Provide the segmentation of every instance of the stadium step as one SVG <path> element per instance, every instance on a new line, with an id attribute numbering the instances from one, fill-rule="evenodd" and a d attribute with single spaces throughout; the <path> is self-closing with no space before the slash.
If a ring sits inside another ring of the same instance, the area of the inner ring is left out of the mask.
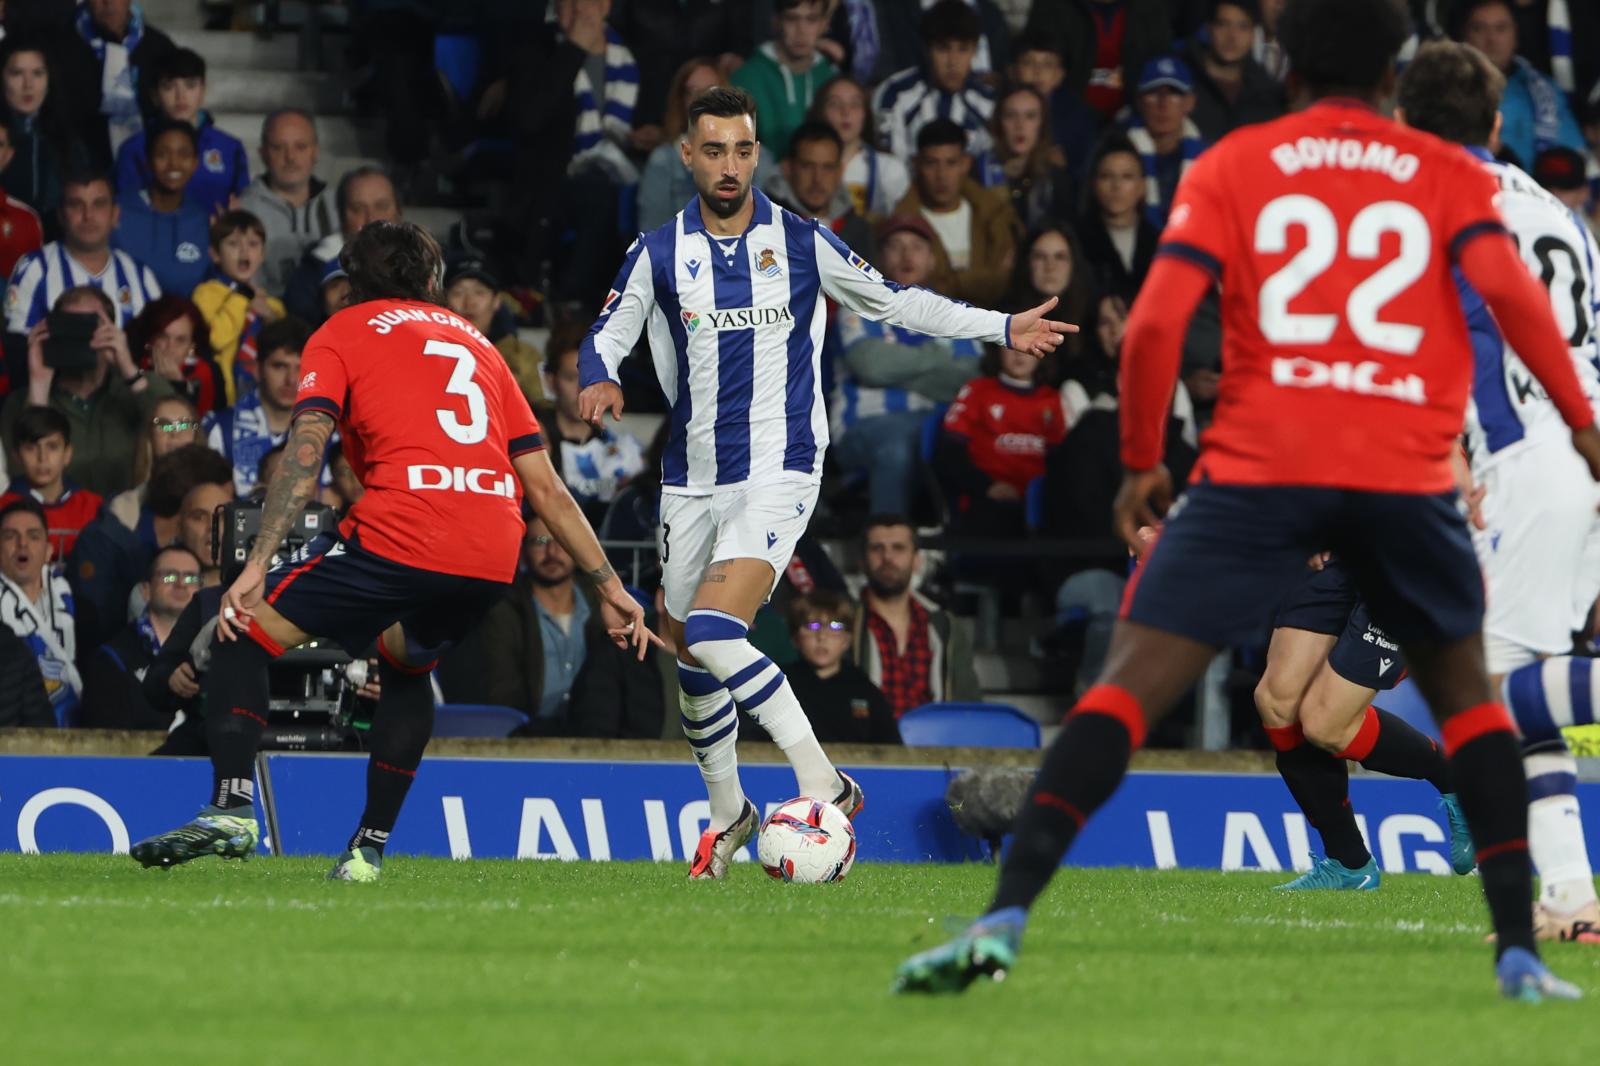
<path id="1" fill-rule="evenodd" d="M 182 30 L 170 34 L 177 44 L 195 51 L 205 58 L 208 69 L 208 80 L 227 72 L 294 71 L 297 67 L 297 42 L 292 35 L 279 35 L 270 39 L 264 39 L 252 33 L 218 31 Z"/>
<path id="2" fill-rule="evenodd" d="M 207 101 L 213 110 L 221 112 L 251 111 L 264 113 L 282 107 L 301 107 L 323 116 L 345 110 L 343 91 L 331 77 L 319 73 L 279 70 L 213 69 L 208 71 Z"/>
<path id="3" fill-rule="evenodd" d="M 200 31 L 204 24 L 204 16 L 199 0 L 141 0 L 140 6 L 147 23 L 171 35 L 179 31 Z"/>

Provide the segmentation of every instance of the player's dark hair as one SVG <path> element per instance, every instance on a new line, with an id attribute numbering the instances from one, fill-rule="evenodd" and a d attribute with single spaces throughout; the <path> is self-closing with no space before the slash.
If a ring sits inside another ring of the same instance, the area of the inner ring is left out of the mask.
<path id="1" fill-rule="evenodd" d="M 201 484 L 232 484 L 234 473 L 232 465 L 227 458 L 203 444 L 197 443 L 181 447 L 154 460 L 146 491 L 145 502 L 155 516 L 166 518 L 176 517 L 181 508 L 183 499 L 194 486 Z"/>
<path id="2" fill-rule="evenodd" d="M 256 339 L 256 349 L 261 360 L 280 350 L 287 350 L 299 355 L 311 336 L 311 329 L 305 322 L 295 316 L 289 315 L 266 324 L 262 326 Z"/>
<path id="3" fill-rule="evenodd" d="M 687 110 L 688 130 L 692 133 L 701 117 L 733 118 L 742 115 L 749 115 L 754 123 L 758 116 L 757 104 L 753 97 L 743 89 L 736 86 L 714 86 L 705 90 L 690 103 Z"/>
<path id="4" fill-rule="evenodd" d="M 571 352 L 578 352 L 589 330 L 589 324 L 581 319 L 569 316 L 565 316 L 558 319 L 553 325 L 545 346 L 544 370 L 553 376 L 558 373 L 562 357 Z"/>
<path id="5" fill-rule="evenodd" d="M 1507 81 L 1482 52 L 1464 43 L 1440 40 L 1422 45 L 1399 79 L 1397 102 L 1406 124 L 1452 142 L 1473 146 L 1486 146 L 1491 138 L 1501 96 Z"/>
<path id="6" fill-rule="evenodd" d="M 152 558 L 146 576 L 146 580 L 153 582 L 156 576 L 159 562 L 163 556 L 173 553 L 181 553 L 191 558 L 202 571 L 208 568 L 207 564 L 191 549 L 183 544 L 174 542 L 159 548 Z M 273 451 L 281 450 L 285 445 L 280 443 Z"/>
<path id="7" fill-rule="evenodd" d="M 896 513 L 877 513 L 868 517 L 862 531 L 862 542 L 864 546 L 869 535 L 874 529 L 904 527 L 912 531 L 914 546 L 921 546 L 916 544 L 917 538 L 915 525 L 907 515 Z"/>
<path id="8" fill-rule="evenodd" d="M 48 533 L 49 527 L 48 518 L 42 505 L 32 495 L 22 495 L 0 509 L 0 526 L 12 515 L 18 513 L 25 513 L 35 516 Z"/>
<path id="9" fill-rule="evenodd" d="M 220 214 L 209 228 L 208 237 L 211 248 L 219 249 L 223 240 L 239 232 L 253 232 L 265 242 L 266 237 L 264 224 L 260 218 L 253 213 L 242 209 L 233 209 Z"/>
<path id="10" fill-rule="evenodd" d="M 153 122 L 145 131 L 146 139 L 144 147 L 146 161 L 153 161 L 156 144 L 162 136 L 175 133 L 186 138 L 198 157 L 199 151 L 199 140 L 197 131 L 188 122 L 166 118 L 162 118 Z"/>
<path id="11" fill-rule="evenodd" d="M 788 620 L 791 634 L 795 633 L 808 622 L 815 620 L 841 621 L 848 627 L 854 627 L 857 615 L 856 603 L 846 594 L 839 591 L 819 587 L 791 601 L 788 610 Z"/>
<path id="12" fill-rule="evenodd" d="M 109 295 L 97 285 L 81 285 L 66 289 L 57 298 L 52 309 L 60 309 L 69 303 L 75 303 L 85 299 L 93 299 L 97 305 L 114 324 L 117 320 L 117 310 Z"/>
<path id="13" fill-rule="evenodd" d="M 347 306 L 378 299 L 392 299 L 438 302 L 443 266 L 443 253 L 437 241 L 423 228 L 411 222 L 375 221 L 364 226 L 341 252 L 339 262 L 349 277 L 351 289 Z"/>
<path id="14" fill-rule="evenodd" d="M 26 444 L 34 444 L 54 434 L 60 434 L 67 445 L 71 444 L 71 423 L 62 412 L 52 407 L 30 405 L 23 408 L 12 428 L 12 445 L 15 450 Z"/>
<path id="15" fill-rule="evenodd" d="M 978 14 L 974 8 L 962 0 L 941 0 L 923 13 L 919 28 L 919 34 L 925 46 L 929 47 L 950 42 L 976 43 L 982 35 L 982 25 Z"/>
<path id="16" fill-rule="evenodd" d="M 929 148 L 954 145 L 965 150 L 967 145 L 967 133 L 960 125 L 948 118 L 936 118 L 921 126 L 916 139 L 916 151 L 921 152 Z"/>
<path id="17" fill-rule="evenodd" d="M 1278 35 L 1289 57 L 1292 73 L 1315 96 L 1340 95 L 1369 96 L 1381 87 L 1411 30 L 1409 15 L 1401 0 L 1289 0 L 1278 24 Z"/>
<path id="18" fill-rule="evenodd" d="M 804 122 L 791 134 L 789 151 L 791 156 L 801 143 L 824 141 L 831 143 L 839 149 L 842 157 L 842 141 L 835 129 L 825 121 L 809 120 Z"/>
<path id="19" fill-rule="evenodd" d="M 1208 7 L 1207 22 L 1215 21 L 1220 8 L 1227 6 L 1238 8 L 1256 25 L 1260 25 L 1262 21 L 1261 9 L 1258 0 L 1212 0 Z"/>
<path id="20" fill-rule="evenodd" d="M 178 48 L 168 54 L 156 64 L 150 83 L 158 88 L 164 81 L 184 79 L 197 79 L 204 81 L 207 75 L 207 67 L 204 58 L 196 51 L 186 48 Z"/>
<path id="21" fill-rule="evenodd" d="M 357 180 L 368 177 L 381 177 L 389 184 L 395 199 L 397 207 L 402 206 L 400 192 L 391 175 L 385 168 L 376 164 L 364 164 L 347 172 L 340 178 L 335 191 L 336 207 L 341 219 L 347 205 L 350 187 Z"/>

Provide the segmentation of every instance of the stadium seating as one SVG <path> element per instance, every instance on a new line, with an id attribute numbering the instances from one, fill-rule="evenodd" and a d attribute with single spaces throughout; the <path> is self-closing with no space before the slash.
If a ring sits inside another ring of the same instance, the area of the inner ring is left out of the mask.
<path id="1" fill-rule="evenodd" d="M 907 712 L 899 719 L 900 732 L 906 746 L 995 747 L 1038 748 L 1041 744 L 1040 724 L 1018 709 L 1007 704 L 943 702 L 927 704 Z"/>
<path id="2" fill-rule="evenodd" d="M 438 704 L 436 709 L 434 737 L 506 737 L 515 729 L 528 723 L 529 719 L 525 713 L 504 706 L 465 704 Z"/>

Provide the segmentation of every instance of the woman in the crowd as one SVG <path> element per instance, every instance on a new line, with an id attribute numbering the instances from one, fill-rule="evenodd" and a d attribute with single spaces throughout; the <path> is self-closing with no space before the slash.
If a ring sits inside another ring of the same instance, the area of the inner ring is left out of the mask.
<path id="1" fill-rule="evenodd" d="M 7 40 L 0 48 L 0 81 L 12 132 L 13 157 L 0 176 L 0 182 L 7 194 L 29 205 L 40 215 L 47 241 L 58 238 L 60 230 L 58 211 L 61 202 L 63 173 L 88 165 L 88 154 L 56 115 L 50 92 L 50 69 L 42 47 L 25 41 Z"/>
<path id="2" fill-rule="evenodd" d="M 1102 141 L 1091 164 L 1086 206 L 1078 226 L 1084 256 L 1097 278 L 1099 291 L 1117 295 L 1131 305 L 1153 261 L 1159 233 L 1144 215 L 1145 176 L 1139 154 L 1126 137 L 1116 133 Z"/>
<path id="3" fill-rule="evenodd" d="M 130 351 L 143 369 L 169 381 L 175 390 L 186 397 L 198 414 L 203 415 L 226 403 L 221 374 L 211 352 L 208 329 L 198 308 L 184 296 L 168 293 L 147 304 L 142 312 L 130 323 L 127 331 Z"/>
<path id="4" fill-rule="evenodd" d="M 670 84 L 663 114 L 664 139 L 649 155 L 638 185 L 638 224 L 641 231 L 650 232 L 676 215 L 697 194 L 691 175 L 682 162 L 680 142 L 686 131 L 688 105 L 702 92 L 712 87 L 729 85 L 714 59 L 701 57 L 687 61 L 677 71 Z M 759 157 L 753 181 L 755 187 L 760 188 L 775 170 L 776 162 L 764 153 Z"/>
<path id="5" fill-rule="evenodd" d="M 1092 273 L 1085 260 L 1080 240 L 1067 223 L 1047 217 L 1037 223 L 1027 235 L 1017 255 L 1012 279 L 1001 307 L 1014 311 L 1025 310 L 1055 296 L 1061 301 L 1051 314 L 1069 322 L 1085 322 L 1093 312 L 1095 289 Z M 1080 334 L 1067 335 L 1057 354 L 1067 364 L 1084 351 L 1084 336 Z"/>
<path id="6" fill-rule="evenodd" d="M 815 96 L 808 117 L 830 124 L 843 142 L 843 184 L 851 196 L 858 213 L 875 218 L 887 217 L 909 190 L 910 180 L 906 165 L 896 157 L 875 147 L 876 137 L 868 93 L 861 83 L 848 76 L 840 75 L 824 83 Z"/>
<path id="7" fill-rule="evenodd" d="M 189 444 L 204 443 L 200 433 L 200 417 L 190 400 L 180 397 L 171 397 L 158 402 L 153 409 L 150 421 L 137 442 L 133 459 L 133 486 L 109 500 L 104 508 L 131 529 L 137 526 L 144 501 L 151 469 L 156 459 Z"/>
<path id="8" fill-rule="evenodd" d="M 991 121 L 992 146 L 975 159 L 974 174 L 985 188 L 1005 188 L 1022 227 L 1032 228 L 1048 217 L 1065 217 L 1072 202 L 1072 183 L 1063 151 L 1053 142 L 1046 98 L 1034 88 L 1020 84 L 1006 91 L 997 102 Z"/>

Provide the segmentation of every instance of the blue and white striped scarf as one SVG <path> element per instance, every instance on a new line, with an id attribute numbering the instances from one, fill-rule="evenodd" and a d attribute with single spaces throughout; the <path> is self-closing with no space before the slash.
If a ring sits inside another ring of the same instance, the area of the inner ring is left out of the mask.
<path id="1" fill-rule="evenodd" d="M 1575 79 L 1572 55 L 1573 49 L 1570 14 L 1567 0 L 1549 0 L 1546 17 L 1550 52 L 1552 77 L 1561 90 L 1570 94 L 1575 90 Z"/>
<path id="2" fill-rule="evenodd" d="M 1528 91 L 1532 107 L 1535 153 L 1561 143 L 1559 93 L 1550 80 L 1546 78 L 1523 57 L 1514 57 L 1512 76 L 1520 80 Z"/>
<path id="3" fill-rule="evenodd" d="M 575 79 L 574 88 L 578 110 L 573 157 L 568 172 L 574 172 L 591 163 L 600 162 L 626 185 L 637 181 L 638 172 L 622 149 L 631 132 L 639 85 L 639 69 L 633 55 L 616 32 L 609 25 L 606 29 L 605 76 L 602 102 L 590 80 L 586 67 L 581 67 Z"/>
<path id="4" fill-rule="evenodd" d="M 126 139 L 143 128 L 138 99 L 139 72 L 132 62 L 132 55 L 142 41 L 144 30 L 144 15 L 138 3 L 131 6 L 128 26 L 122 42 L 109 42 L 101 36 L 86 2 L 78 5 L 75 21 L 77 31 L 93 50 L 102 73 L 100 112 L 107 116 L 113 153 Z"/>
<path id="5" fill-rule="evenodd" d="M 1157 154 L 1155 142 L 1139 117 L 1135 115 L 1126 131 L 1127 137 L 1139 153 L 1143 170 L 1146 176 L 1145 187 L 1146 215 L 1158 229 L 1165 223 L 1165 212 L 1162 205 L 1156 164 Z M 1180 179 L 1207 146 L 1198 129 L 1191 120 L 1185 118 L 1179 148 L 1182 159 L 1179 172 Z"/>

